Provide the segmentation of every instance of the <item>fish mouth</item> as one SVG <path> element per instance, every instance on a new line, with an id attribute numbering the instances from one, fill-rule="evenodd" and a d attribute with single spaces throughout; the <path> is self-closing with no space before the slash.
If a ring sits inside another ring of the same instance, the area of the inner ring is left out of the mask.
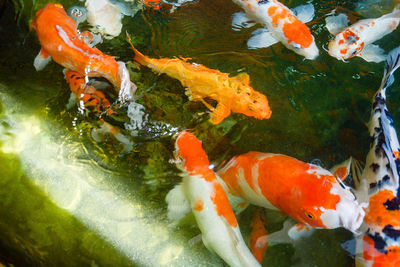
<path id="1" fill-rule="evenodd" d="M 340 217 L 341 223 L 343 226 L 343 227 L 347 229 L 353 233 L 357 235 L 358 233 L 357 231 L 361 226 L 362 225 L 365 214 L 365 212 L 361 206 L 359 206 L 357 210 L 356 216 L 351 218 L 350 220 L 346 220 Z"/>

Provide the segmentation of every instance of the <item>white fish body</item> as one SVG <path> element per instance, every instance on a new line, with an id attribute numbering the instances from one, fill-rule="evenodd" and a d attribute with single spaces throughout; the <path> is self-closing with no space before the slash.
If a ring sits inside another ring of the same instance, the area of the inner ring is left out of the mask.
<path id="1" fill-rule="evenodd" d="M 249 48 L 256 48 L 267 47 L 276 43 L 280 42 L 288 48 L 308 59 L 314 59 L 318 56 L 319 51 L 315 43 L 314 38 L 305 23 L 309 21 L 313 18 L 314 10 L 313 6 L 310 4 L 298 7 L 296 14 L 288 8 L 276 0 L 232 0 L 237 4 L 245 11 L 245 14 L 241 12 L 234 14 L 232 23 L 234 27 L 248 27 L 254 25 L 253 21 L 260 24 L 265 27 L 254 32 L 248 43 Z"/>
<path id="2" fill-rule="evenodd" d="M 400 10 L 396 9 L 391 13 L 382 16 L 378 18 L 361 20 L 352 25 L 347 28 L 347 19 L 345 15 L 341 14 L 337 16 L 331 16 L 326 18 L 326 26 L 331 33 L 336 35 L 329 43 L 329 49 L 328 53 L 332 56 L 340 60 L 345 60 L 357 56 L 361 57 L 369 62 L 380 62 L 386 59 L 382 49 L 379 46 L 371 44 L 395 30 L 399 24 L 400 20 Z"/>

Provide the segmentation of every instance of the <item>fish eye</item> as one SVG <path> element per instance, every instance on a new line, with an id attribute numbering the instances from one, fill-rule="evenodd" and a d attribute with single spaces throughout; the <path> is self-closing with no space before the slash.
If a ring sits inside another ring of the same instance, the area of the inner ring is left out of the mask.
<path id="1" fill-rule="evenodd" d="M 314 217 L 311 213 L 307 212 L 305 212 L 306 216 L 310 219 L 314 219 Z"/>
<path id="2" fill-rule="evenodd" d="M 299 49 L 301 48 L 300 44 L 294 43 L 293 46 L 294 48 Z"/>

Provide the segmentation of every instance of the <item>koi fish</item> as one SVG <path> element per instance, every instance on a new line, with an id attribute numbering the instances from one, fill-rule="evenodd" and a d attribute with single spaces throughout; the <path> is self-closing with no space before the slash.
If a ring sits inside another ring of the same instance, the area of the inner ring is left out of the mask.
<path id="1" fill-rule="evenodd" d="M 340 60 L 345 60 L 356 56 L 360 57 L 369 62 L 380 62 L 385 60 L 384 50 L 377 45 L 372 44 L 376 41 L 395 30 L 399 24 L 400 20 L 400 10 L 396 8 L 393 12 L 382 16 L 378 18 L 360 20 L 349 27 L 347 17 L 344 13 L 337 16 L 330 16 L 326 18 L 326 26 L 329 32 L 336 36 L 329 43 L 329 47 L 328 54 Z"/>
<path id="2" fill-rule="evenodd" d="M 364 221 L 366 229 L 362 237 L 357 239 L 357 251 L 362 253 L 356 256 L 356 265 L 361 266 L 372 266 L 377 267 L 400 266 L 400 183 L 399 179 L 400 173 L 400 147 L 393 120 L 388 110 L 386 103 L 386 89 L 393 83 L 394 79 L 393 74 L 400 65 L 400 46 L 390 52 L 387 58 L 383 79 L 380 87 L 374 97 L 373 102 L 370 120 L 368 125 L 371 139 L 371 148 L 367 156 L 365 167 L 361 175 L 361 179 L 356 176 L 358 183 L 358 193 L 362 196 L 368 198 L 369 204 Z"/>
<path id="3" fill-rule="evenodd" d="M 186 130 L 178 134 L 175 145 L 175 155 L 177 167 L 183 171 L 183 182 L 169 192 L 166 198 L 168 205 L 168 217 L 171 219 L 181 219 L 187 212 L 191 211 L 194 215 L 195 219 L 202 234 L 202 240 L 205 246 L 210 250 L 218 254 L 225 262 L 231 266 L 260 266 L 249 250 L 244 241 L 240 232 L 239 226 L 224 190 L 219 183 L 215 174 L 209 167 L 209 161 L 200 141 L 191 133 Z"/>
<path id="4" fill-rule="evenodd" d="M 117 62 L 114 57 L 104 54 L 96 48 L 92 48 L 80 38 L 75 21 L 68 16 L 61 4 L 50 3 L 36 13 L 36 19 L 31 23 L 31 28 L 35 29 L 42 48 L 40 52 L 34 61 L 34 66 L 37 71 L 42 70 L 51 59 L 66 68 L 85 75 L 89 77 L 104 77 L 114 85 L 120 89 L 119 96 L 123 102 L 128 101 L 133 98 L 133 94 L 137 87 L 130 82 L 128 70 L 123 62 Z"/>
<path id="5" fill-rule="evenodd" d="M 211 115 L 210 122 L 214 124 L 218 124 L 232 112 L 240 113 L 260 119 L 268 119 L 271 115 L 271 111 L 266 96 L 255 90 L 250 86 L 250 78 L 248 74 L 242 73 L 234 77 L 229 77 L 229 74 L 220 72 L 220 71 L 211 69 L 199 64 L 186 62 L 187 59 L 153 59 L 143 55 L 133 46 L 128 35 L 129 42 L 135 54 L 134 59 L 140 64 L 148 67 L 158 74 L 164 73 L 171 77 L 179 80 L 183 86 L 187 88 L 186 93 L 191 101 L 200 101 L 208 108 L 212 111 Z M 203 100 L 208 97 L 218 102 L 216 109 Z"/>
<path id="6" fill-rule="evenodd" d="M 309 29 L 304 23 L 311 21 L 314 15 L 314 9 L 312 4 L 305 5 L 299 7 L 293 12 L 288 8 L 276 0 L 233 0 L 233 2 L 239 5 L 246 13 L 241 12 L 234 14 L 232 24 L 235 26 L 249 27 L 255 24 L 251 22 L 261 23 L 265 28 L 256 30 L 248 41 L 248 45 L 251 49 L 264 47 L 268 47 L 280 41 L 284 46 L 298 54 L 303 56 L 307 59 L 313 60 L 318 56 L 319 52 L 315 42 L 314 38 Z M 297 18 L 295 14 L 297 12 Z"/>
<path id="7" fill-rule="evenodd" d="M 65 78 L 70 87 L 71 92 L 74 94 L 76 99 L 80 105 L 82 109 L 85 107 L 94 107 L 94 110 L 99 114 L 107 113 L 107 115 L 111 115 L 115 112 L 110 108 L 111 104 L 105 96 L 103 92 L 99 90 L 96 90 L 94 86 L 86 84 L 85 78 L 77 72 L 69 70 L 64 71 Z M 92 138 L 97 142 L 101 142 L 105 140 L 105 136 L 110 135 L 114 137 L 123 147 L 124 151 L 131 151 L 133 144 L 120 130 L 109 123 L 100 118 L 100 128 L 93 128 L 91 134 Z"/>
<path id="8" fill-rule="evenodd" d="M 303 234 L 307 233 L 311 228 L 326 228 L 330 229 L 342 227 L 354 232 L 361 226 L 365 212 L 349 189 L 342 184 L 332 173 L 318 166 L 302 162 L 294 158 L 285 155 L 256 152 L 250 152 L 233 158 L 217 172 L 226 185 L 230 194 L 241 198 L 249 203 L 266 208 L 281 210 L 299 223 L 288 232 L 289 237 L 296 239 Z"/>
<path id="9" fill-rule="evenodd" d="M 263 260 L 265 251 L 267 249 L 268 243 L 266 238 L 262 238 L 267 236 L 267 231 L 265 227 L 266 218 L 261 209 L 257 209 L 253 216 L 252 225 L 251 223 L 250 245 L 250 249 L 252 253 L 259 263 L 261 264 Z"/>
<path id="10" fill-rule="evenodd" d="M 89 107 L 94 107 L 97 113 L 101 113 L 105 112 L 110 116 L 114 111 L 110 107 L 111 105 L 109 101 L 105 96 L 103 92 L 99 90 L 97 90 L 92 86 L 86 84 L 85 77 L 76 71 L 66 70 L 64 72 L 65 78 L 70 87 L 71 92 L 74 93 L 78 102 L 83 101 L 84 106 Z"/>

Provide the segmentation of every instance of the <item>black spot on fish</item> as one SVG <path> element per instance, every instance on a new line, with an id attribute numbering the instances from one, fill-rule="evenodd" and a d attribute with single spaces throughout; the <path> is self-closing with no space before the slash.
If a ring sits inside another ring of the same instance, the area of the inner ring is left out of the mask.
<path id="1" fill-rule="evenodd" d="M 384 184 L 385 183 L 387 183 L 391 180 L 390 179 L 389 175 L 385 175 L 382 180 Z"/>
<path id="2" fill-rule="evenodd" d="M 379 127 L 375 127 L 374 130 L 377 134 L 378 133 L 381 131 L 381 128 Z"/>
<path id="3" fill-rule="evenodd" d="M 374 182 L 370 184 L 369 187 L 370 190 L 375 188 L 377 185 L 377 184 L 378 183 Z"/>
<path id="4" fill-rule="evenodd" d="M 400 237 L 400 230 L 398 230 L 394 229 L 392 225 L 386 225 L 383 229 L 383 233 L 384 233 L 390 237 L 396 240 Z"/>
<path id="5" fill-rule="evenodd" d="M 378 94 L 375 98 L 375 100 L 373 104 L 373 109 L 374 109 L 379 105 L 385 105 L 386 103 L 385 99 L 382 98 L 381 94 Z"/>
<path id="6" fill-rule="evenodd" d="M 369 233 L 368 232 L 368 236 L 374 241 L 374 247 L 379 251 L 386 254 L 387 253 L 386 248 L 387 244 L 383 238 L 380 234 L 376 233 L 373 235 Z"/>
<path id="7" fill-rule="evenodd" d="M 386 164 L 386 169 L 389 170 L 390 170 L 390 164 L 388 164 L 390 163 Z"/>
<path id="8" fill-rule="evenodd" d="M 259 0 L 258 4 L 260 5 L 269 3 L 269 1 L 267 0 Z"/>
<path id="9" fill-rule="evenodd" d="M 400 202 L 398 197 L 394 197 L 393 199 L 389 200 L 388 200 L 383 204 L 386 208 L 388 210 L 392 210 L 392 211 L 396 210 L 400 210 Z"/>
<path id="10" fill-rule="evenodd" d="M 370 167 L 375 174 L 376 172 L 379 168 L 380 167 L 379 164 L 373 163 L 370 165 Z"/>

